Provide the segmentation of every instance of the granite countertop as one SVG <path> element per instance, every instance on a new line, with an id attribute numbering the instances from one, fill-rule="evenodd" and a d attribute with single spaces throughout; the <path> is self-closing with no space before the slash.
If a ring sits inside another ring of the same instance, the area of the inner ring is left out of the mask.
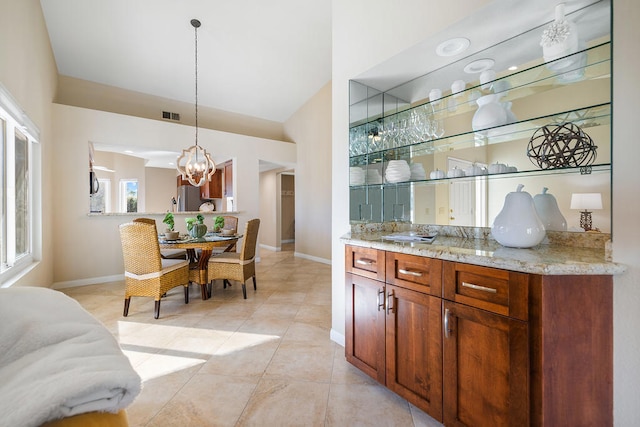
<path id="1" fill-rule="evenodd" d="M 607 261 L 604 249 L 565 246 L 541 245 L 528 249 L 519 249 L 503 247 L 494 240 L 456 237 L 439 235 L 430 243 L 411 242 L 405 241 L 399 242 L 382 239 L 391 232 L 375 232 L 349 233 L 341 237 L 342 241 L 351 245 L 434 258 L 528 273 L 547 275 L 613 275 L 622 273 L 627 269 L 623 265 Z"/>

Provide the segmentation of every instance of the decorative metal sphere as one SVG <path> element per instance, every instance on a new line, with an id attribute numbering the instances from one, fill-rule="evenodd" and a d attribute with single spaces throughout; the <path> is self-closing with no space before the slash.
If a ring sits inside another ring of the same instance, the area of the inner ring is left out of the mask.
<path id="1" fill-rule="evenodd" d="M 597 154 L 597 148 L 590 136 L 585 133 L 580 127 L 572 123 L 564 123 L 557 125 L 549 125 L 541 127 L 535 131 L 530 140 L 527 149 L 527 155 L 532 162 L 543 169 L 547 169 L 589 166 L 595 162 Z"/>

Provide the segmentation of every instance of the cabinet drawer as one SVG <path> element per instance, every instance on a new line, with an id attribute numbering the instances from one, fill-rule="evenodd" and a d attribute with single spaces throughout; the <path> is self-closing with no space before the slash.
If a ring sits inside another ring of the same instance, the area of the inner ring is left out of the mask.
<path id="1" fill-rule="evenodd" d="M 442 296 L 442 261 L 435 259 L 413 255 L 404 254 L 392 252 L 386 252 L 386 282 L 398 286 L 410 289 L 427 294 L 438 296 Z"/>
<path id="2" fill-rule="evenodd" d="M 445 261 L 443 264 L 444 284 L 443 296 L 446 299 L 499 314 L 523 320 L 528 320 L 528 301 L 529 275 L 525 273 L 519 273 L 498 269 Z"/>
<path id="3" fill-rule="evenodd" d="M 385 252 L 374 249 L 347 245 L 345 248 L 346 253 L 345 256 L 346 263 L 345 270 L 348 273 L 354 274 L 382 281 L 385 279 Z"/>

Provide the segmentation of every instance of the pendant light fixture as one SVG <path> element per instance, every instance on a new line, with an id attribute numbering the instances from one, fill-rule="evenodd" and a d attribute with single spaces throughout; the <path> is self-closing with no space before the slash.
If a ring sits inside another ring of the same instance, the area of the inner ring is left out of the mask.
<path id="1" fill-rule="evenodd" d="M 181 174 L 183 179 L 187 179 L 190 184 L 197 187 L 202 186 L 209 181 L 216 170 L 216 166 L 210 155 L 205 149 L 198 145 L 198 55 L 197 30 L 201 25 L 200 21 L 192 18 L 191 23 L 195 31 L 195 144 L 187 149 L 183 149 L 182 153 L 177 160 L 177 169 Z"/>

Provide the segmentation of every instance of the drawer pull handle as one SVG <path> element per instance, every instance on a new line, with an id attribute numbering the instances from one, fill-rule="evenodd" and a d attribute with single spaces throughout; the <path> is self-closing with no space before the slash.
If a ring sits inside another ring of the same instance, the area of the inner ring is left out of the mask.
<path id="1" fill-rule="evenodd" d="M 386 312 L 388 316 L 390 312 L 394 312 L 395 308 L 393 304 L 394 302 L 394 292 L 392 289 L 392 291 L 388 293 L 387 299 L 387 303 Z"/>
<path id="2" fill-rule="evenodd" d="M 419 272 L 407 270 L 405 269 L 399 269 L 398 272 L 402 274 L 415 276 L 416 277 L 422 277 L 423 274 Z"/>
<path id="3" fill-rule="evenodd" d="M 378 292 L 378 311 L 382 310 L 380 309 L 384 310 L 385 303 L 384 292 L 384 288 L 380 288 Z"/>
<path id="4" fill-rule="evenodd" d="M 491 288 L 473 284 L 465 282 L 462 282 L 462 286 L 465 287 L 486 292 L 493 293 L 497 293 L 497 291 L 495 288 Z"/>
<path id="5" fill-rule="evenodd" d="M 449 309 L 445 309 L 443 323 L 444 330 L 444 334 L 445 338 L 449 338 L 452 331 L 452 330 L 449 329 L 449 321 L 450 311 Z"/>
<path id="6" fill-rule="evenodd" d="M 375 261 L 368 259 L 358 259 L 357 261 L 356 259 L 356 264 L 360 265 L 369 266 L 375 264 Z"/>

